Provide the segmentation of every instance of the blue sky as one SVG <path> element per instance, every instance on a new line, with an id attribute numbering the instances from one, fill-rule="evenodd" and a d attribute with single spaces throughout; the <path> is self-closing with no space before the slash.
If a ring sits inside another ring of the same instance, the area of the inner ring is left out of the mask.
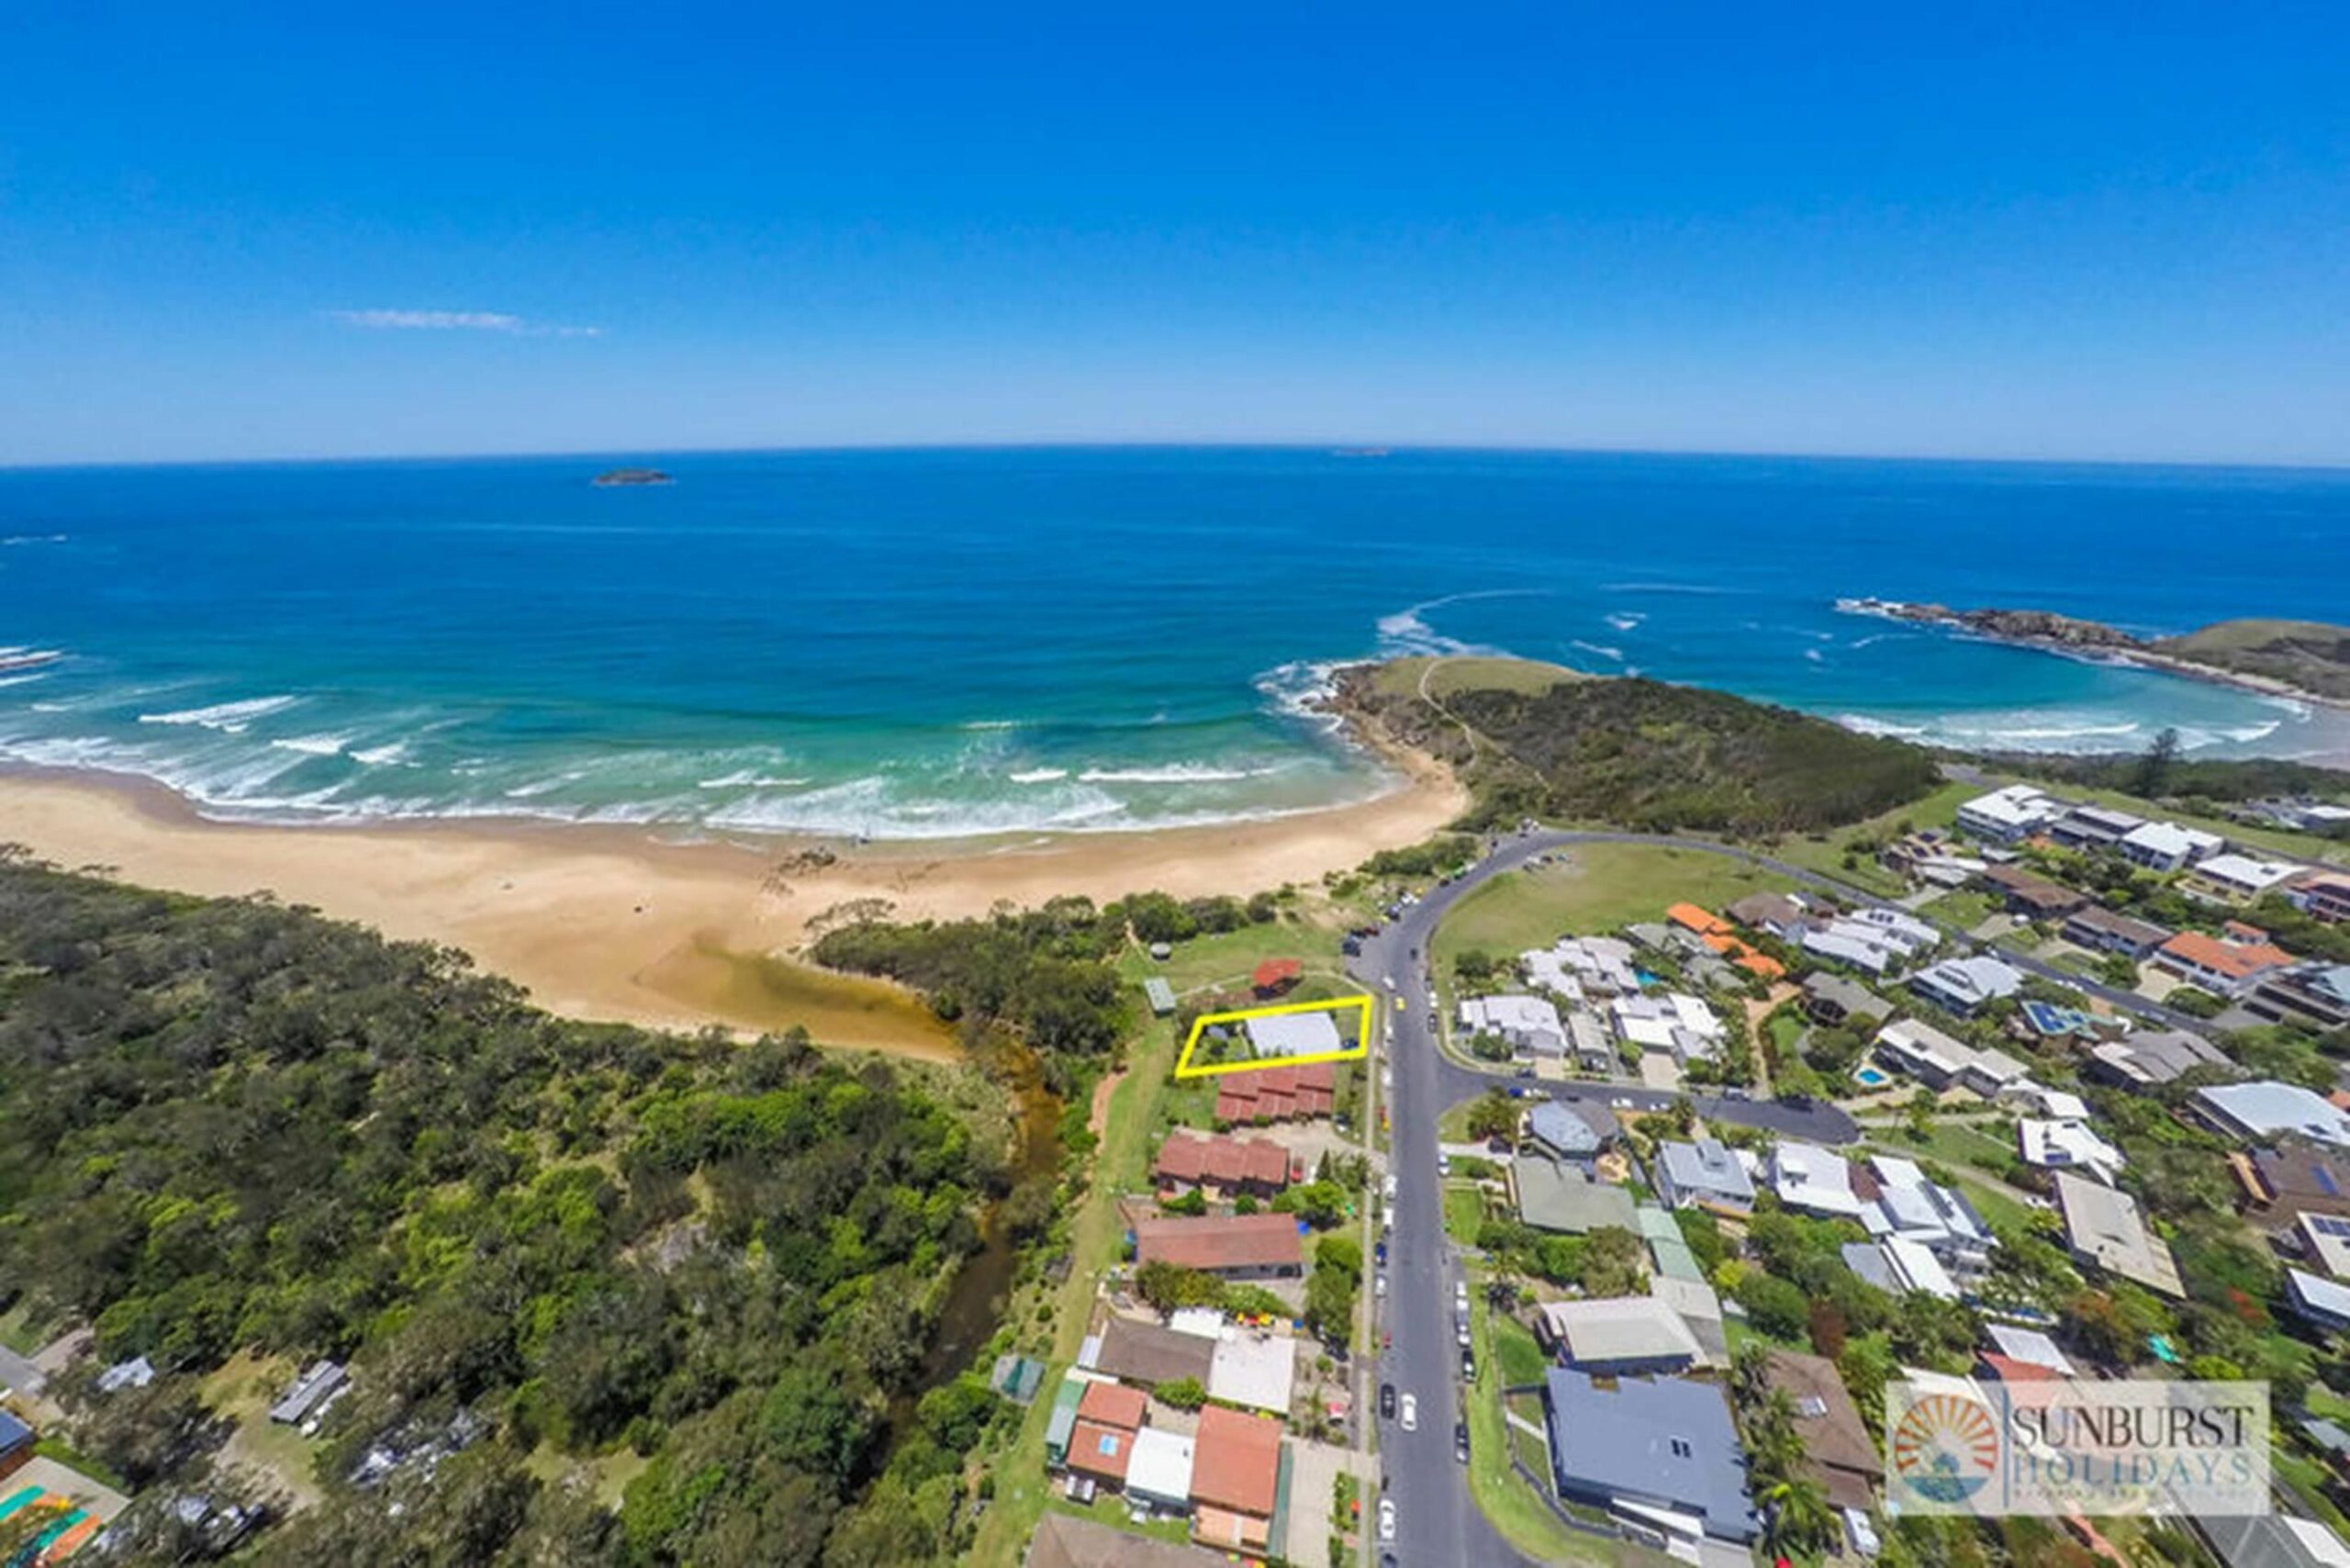
<path id="1" fill-rule="evenodd" d="M 2337 6 L 154 6 L 27 0 L 0 19 L 0 463 L 1047 440 L 1369 442 L 2312 463 L 2350 463 L 2350 9 Z"/>

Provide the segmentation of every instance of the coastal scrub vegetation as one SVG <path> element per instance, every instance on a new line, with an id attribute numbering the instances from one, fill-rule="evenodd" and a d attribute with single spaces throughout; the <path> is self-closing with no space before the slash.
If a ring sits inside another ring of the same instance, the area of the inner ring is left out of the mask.
<path id="1" fill-rule="evenodd" d="M 1372 666 L 1340 675 L 1342 709 L 1378 723 L 1397 740 L 1453 762 L 1477 798 L 1466 826 L 1490 827 L 1529 816 L 1609 823 L 1643 832 L 1705 831 L 1742 837 L 1809 833 L 1863 821 L 1924 799 L 1938 784 L 1937 765 L 1929 753 L 1897 740 L 1863 735 L 1811 716 L 1722 693 L 1635 678 L 1456 687 L 1438 700 L 1382 688 Z"/>
<path id="2" fill-rule="evenodd" d="M 142 1401 L 170 1406 L 161 1447 L 148 1423 L 113 1419 L 93 1389 L 71 1428 L 108 1465 L 216 1497 L 236 1483 L 210 1466 L 227 1425 L 193 1404 L 196 1382 L 246 1351 L 287 1369 L 323 1355 L 350 1361 L 353 1390 L 330 1409 L 315 1449 L 315 1502 L 261 1540 L 263 1562 L 630 1564 L 927 1562 L 958 1550 L 976 1506 L 965 1457 L 1014 1411 L 976 1381 L 933 1382 L 924 1365 L 947 1284 L 980 1239 L 974 1211 L 1006 1184 L 1004 1151 L 921 1083 L 879 1062 L 849 1065 L 793 1036 L 741 1044 L 555 1020 L 449 948 L 399 942 L 268 902 L 179 899 L 40 867 L 17 853 L 0 861 L 0 1276 L 39 1317 L 92 1323 L 102 1357 L 148 1356 L 163 1375 Z M 1033 998 L 1037 1026 L 1089 1041 L 1096 1018 Z M 625 1458 L 618 1509 L 592 1484 Z"/>

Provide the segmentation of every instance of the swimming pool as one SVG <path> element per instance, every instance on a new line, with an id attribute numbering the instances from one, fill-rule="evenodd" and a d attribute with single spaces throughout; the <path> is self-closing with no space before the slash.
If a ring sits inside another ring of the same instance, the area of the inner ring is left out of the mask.
<path id="1" fill-rule="evenodd" d="M 1872 1090 L 1881 1089 L 1891 1084 L 1893 1081 L 1890 1075 L 1881 1069 L 1871 1065 L 1863 1065 L 1854 1071 L 1853 1076 L 1855 1081 L 1864 1088 Z"/>

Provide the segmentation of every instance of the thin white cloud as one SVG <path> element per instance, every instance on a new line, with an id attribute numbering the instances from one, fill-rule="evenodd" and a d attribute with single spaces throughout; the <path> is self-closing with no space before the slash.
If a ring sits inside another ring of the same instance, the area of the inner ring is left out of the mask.
<path id="1" fill-rule="evenodd" d="M 473 330 L 527 336 L 590 337 L 602 335 L 600 327 L 542 324 L 502 312 L 390 308 L 331 309 L 326 317 L 345 325 L 371 330 Z"/>

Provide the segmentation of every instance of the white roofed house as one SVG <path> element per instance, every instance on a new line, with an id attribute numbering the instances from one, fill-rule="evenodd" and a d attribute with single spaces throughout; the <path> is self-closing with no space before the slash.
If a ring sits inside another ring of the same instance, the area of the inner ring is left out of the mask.
<path id="1" fill-rule="evenodd" d="M 2121 856 L 2133 865 L 2160 873 L 2175 872 L 2221 853 L 2225 842 L 2215 834 L 2165 821 L 2143 823 L 2122 836 L 2114 847 Z"/>
<path id="2" fill-rule="evenodd" d="M 2075 805 L 2047 825 L 2048 836 L 2063 846 L 2078 849 L 2105 848 L 2112 846 L 2127 834 L 2144 825 L 2144 819 L 2129 812 L 2090 803 Z"/>
<path id="3" fill-rule="evenodd" d="M 1520 994 L 1463 999 L 1458 1008 L 1460 1028 L 1471 1036 L 1489 1034 L 1500 1038 L 1516 1051 L 1551 1057 L 1564 1055 L 1568 1046 L 1568 1033 L 1552 1003 L 1545 998 Z"/>
<path id="4" fill-rule="evenodd" d="M 1767 1182 L 1785 1207 L 1821 1217 L 1858 1218 L 1866 1205 L 1853 1186 L 1850 1164 L 1829 1149 L 1784 1139 L 1774 1147 L 1766 1172 Z"/>
<path id="5" fill-rule="evenodd" d="M 1992 1002 L 2016 995 L 2022 987 L 2024 977 L 2020 971 L 2000 960 L 1985 955 L 1945 959 L 1910 976 L 1907 982 L 1919 995 L 1959 1017 L 1970 1016 Z"/>
<path id="6" fill-rule="evenodd" d="M 2187 890 L 2213 902 L 2232 905 L 2248 903 L 2308 869 L 2294 862 L 2258 859 L 2239 854 L 2218 855 L 2189 868 L 2181 884 Z"/>
<path id="7" fill-rule="evenodd" d="M 1958 829 L 1979 840 L 2000 845 L 2015 844 L 2052 822 L 2069 809 L 2065 803 L 2030 785 L 2017 783 L 1961 803 L 1955 815 Z"/>
<path id="8" fill-rule="evenodd" d="M 1609 1008 L 1617 1036 L 1645 1050 L 1669 1051 L 1679 1064 L 1713 1057 L 1725 1036 L 1725 1025 L 1705 1002 L 1679 992 L 1658 996 L 1636 995 L 1617 998 Z"/>
<path id="9" fill-rule="evenodd" d="M 1994 1243 L 1989 1227 L 1961 1193 L 1930 1181 L 1914 1161 L 1881 1153 L 1874 1157 L 1870 1164 L 1878 1192 L 1875 1201 L 1859 1216 L 1871 1236 L 1882 1243 L 1897 1238 L 1925 1247 L 1964 1285 L 1986 1270 Z"/>
<path id="10" fill-rule="evenodd" d="M 2026 1065 L 2002 1050 L 1976 1048 L 1918 1020 L 1904 1019 L 1886 1025 L 1875 1037 L 1875 1054 L 1882 1063 L 1916 1078 L 1931 1088 L 1964 1087 L 1990 1099 L 2029 1077 Z"/>
<path id="11" fill-rule="evenodd" d="M 1525 983 L 1571 1004 L 1580 1004 L 1587 999 L 1581 976 L 1567 967 L 1553 949 L 1533 949 L 1520 954 L 1517 963 L 1519 975 Z"/>
<path id="12" fill-rule="evenodd" d="M 1870 909 L 1832 920 L 1822 926 L 1807 927 L 1800 935 L 1800 946 L 1807 954 L 1845 963 L 1874 975 L 1883 975 L 1897 971 L 1917 957 L 1931 951 L 1942 940 L 1941 933 L 1930 925 L 1891 911 Z"/>
<path id="13" fill-rule="evenodd" d="M 1570 936 L 1562 938 L 1547 950 L 1548 964 L 1542 966 L 1542 973 L 1557 972 L 1572 978 L 1585 997 L 1597 998 L 1636 992 L 1639 988 L 1630 944 L 1619 938 L 1606 936 Z M 1528 980 L 1535 983 L 1545 983 L 1530 969 L 1537 955 L 1529 953 L 1521 957 L 1521 962 L 1529 966 Z"/>
<path id="14" fill-rule="evenodd" d="M 2219 1132 L 2250 1142 L 2266 1142 L 2285 1134 L 2295 1134 L 2333 1148 L 2350 1148 L 2350 1115 L 2325 1097 L 2299 1084 L 2270 1081 L 2244 1083 L 2209 1086 L 2197 1090 L 2191 1102 L 2198 1115 Z"/>
<path id="15" fill-rule="evenodd" d="M 1319 1010 L 1248 1017 L 1244 1025 L 1255 1055 L 1260 1059 L 1333 1055 L 1346 1048 L 1335 1015 L 1327 1010 Z"/>
<path id="16" fill-rule="evenodd" d="M 2054 1178 L 2058 1205 L 2065 1225 L 2068 1248 L 2076 1259 L 2176 1298 L 2184 1296 L 2184 1288 L 2169 1248 L 2146 1226 L 2134 1199 L 2125 1193 L 2070 1172 L 2058 1171 Z"/>
<path id="17" fill-rule="evenodd" d="M 2085 1171 L 2111 1186 L 2127 1161 L 2119 1148 L 2098 1135 L 2080 1120 L 2020 1119 L 2017 1126 L 2020 1156 L 2026 1163 L 2044 1169 L 2068 1169 Z"/>

